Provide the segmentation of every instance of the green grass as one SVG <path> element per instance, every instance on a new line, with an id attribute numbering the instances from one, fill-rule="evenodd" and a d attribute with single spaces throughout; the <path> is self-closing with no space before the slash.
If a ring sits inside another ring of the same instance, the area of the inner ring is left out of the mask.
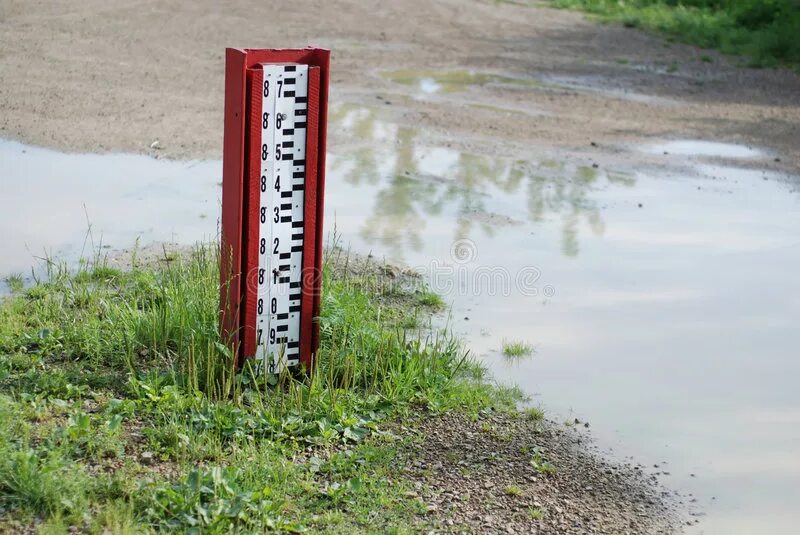
<path id="1" fill-rule="evenodd" d="M 409 532 L 425 511 L 401 473 L 397 455 L 415 439 L 390 433 L 394 422 L 411 413 L 457 410 L 473 414 L 493 408 L 513 410 L 520 394 L 487 384 L 483 369 L 471 360 L 458 341 L 444 332 L 417 327 L 420 318 L 442 303 L 426 291 L 394 291 L 390 297 L 376 289 L 374 273 L 357 274 L 325 264 L 320 350 L 315 370 L 307 375 L 256 376 L 249 367 L 237 371 L 218 333 L 218 260 L 215 247 L 199 247 L 188 255 L 178 255 L 158 268 L 136 266 L 130 271 L 115 270 L 99 257 L 80 266 L 77 274 L 51 261 L 48 276 L 0 301 L 0 511 L 0 531 L 15 532 L 32 526 L 44 533 L 63 533 L 72 528 L 89 533 L 152 533 L 308 532 L 315 533 Z"/>
<path id="2" fill-rule="evenodd" d="M 620 22 L 627 26 L 662 32 L 673 38 L 705 48 L 716 48 L 725 53 L 749 57 L 748 65 L 753 67 L 786 66 L 800 70 L 800 41 L 796 38 L 800 30 L 800 1 L 795 0 L 559 0 L 550 0 L 557 7 L 581 9 L 607 20 Z"/>
<path id="3" fill-rule="evenodd" d="M 530 462 L 534 469 L 541 474 L 546 475 L 552 475 L 556 473 L 556 467 L 544 457 L 543 452 L 537 447 L 533 447 L 532 454 Z"/>
<path id="4" fill-rule="evenodd" d="M 523 411 L 524 415 L 530 420 L 537 422 L 544 421 L 544 412 L 539 408 L 533 407 L 529 407 Z"/>
<path id="5" fill-rule="evenodd" d="M 415 294 L 417 304 L 421 306 L 428 307 L 435 309 L 440 309 L 444 307 L 445 303 L 443 299 L 437 294 L 433 292 L 427 291 L 422 291 Z"/>
<path id="6" fill-rule="evenodd" d="M 502 343 L 502 352 L 504 356 L 510 359 L 520 359 L 532 356 L 535 350 L 533 346 L 523 341 L 508 341 L 504 340 Z"/>
<path id="7" fill-rule="evenodd" d="M 14 293 L 21 291 L 24 287 L 24 280 L 22 274 L 11 274 L 5 278 L 6 284 L 11 292 Z"/>
<path id="8" fill-rule="evenodd" d="M 534 520 L 540 520 L 544 518 L 544 512 L 541 508 L 531 507 L 528 510 L 529 517 Z"/>

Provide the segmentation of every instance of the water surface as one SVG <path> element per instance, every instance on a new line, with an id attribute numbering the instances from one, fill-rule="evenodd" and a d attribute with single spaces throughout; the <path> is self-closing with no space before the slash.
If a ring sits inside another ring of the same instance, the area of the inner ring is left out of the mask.
<path id="1" fill-rule="evenodd" d="M 763 156 L 765 152 L 748 146 L 726 143 L 701 140 L 676 140 L 667 142 L 651 144 L 643 147 L 646 152 L 657 154 L 670 154 L 690 156 L 729 158 L 752 158 Z"/>
<path id="2" fill-rule="evenodd" d="M 37 258 L 52 257 L 73 261 L 79 257 L 93 255 L 91 243 L 84 239 L 91 227 L 95 247 L 105 244 L 116 249 L 130 247 L 138 237 L 145 243 L 156 241 L 176 241 L 188 243 L 215 237 L 221 194 L 221 161 L 182 162 L 159 160 L 147 156 L 122 154 L 65 154 L 57 151 L 0 140 L 0 234 L 1 238 L 0 275 L 12 273 L 29 273 Z"/>

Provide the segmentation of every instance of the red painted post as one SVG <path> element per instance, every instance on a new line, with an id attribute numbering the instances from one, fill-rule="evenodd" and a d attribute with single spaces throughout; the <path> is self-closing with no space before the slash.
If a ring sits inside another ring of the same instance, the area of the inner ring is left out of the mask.
<path id="1" fill-rule="evenodd" d="M 239 354 L 239 313 L 241 298 L 242 200 L 244 182 L 243 177 L 244 155 L 244 130 L 246 55 L 242 50 L 226 49 L 223 160 L 223 172 L 220 263 L 220 327 L 223 341 L 231 345 L 234 356 Z"/>
<path id="2" fill-rule="evenodd" d="M 310 371 L 319 345 L 319 325 L 314 319 L 318 317 L 320 309 L 323 230 L 323 210 L 330 52 L 322 48 L 269 50 L 253 49 L 230 49 L 226 50 L 225 107 L 220 273 L 220 328 L 223 339 L 232 349 L 239 365 L 245 359 L 254 357 L 264 345 L 256 339 L 268 314 L 259 314 L 257 307 L 267 302 L 259 291 L 259 279 L 263 282 L 264 270 L 259 270 L 259 258 L 264 259 L 264 243 L 259 236 L 259 227 L 263 228 L 265 190 L 262 184 L 265 155 L 272 150 L 262 138 L 262 125 L 267 126 L 269 113 L 261 112 L 264 64 L 280 64 L 287 71 L 296 69 L 285 64 L 308 65 L 307 111 L 297 111 L 297 127 L 305 130 L 305 157 L 282 165 L 299 166 L 291 169 L 304 169 L 303 183 L 292 188 L 303 190 L 302 221 L 292 221 L 293 238 L 302 236 L 301 280 L 290 284 L 300 285 L 300 306 L 287 302 L 293 315 L 299 309 L 299 360 L 283 360 L 285 365 L 296 363 Z M 294 253 L 285 252 L 281 259 Z M 281 351 L 287 350 L 284 342 Z"/>

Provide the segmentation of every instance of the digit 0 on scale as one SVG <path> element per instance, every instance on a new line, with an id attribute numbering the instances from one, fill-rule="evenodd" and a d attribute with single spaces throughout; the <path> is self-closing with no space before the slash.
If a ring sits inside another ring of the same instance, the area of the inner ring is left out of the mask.
<path id="1" fill-rule="evenodd" d="M 222 334 L 240 363 L 251 357 L 270 374 L 286 369 L 311 368 L 319 343 L 319 326 L 314 320 L 319 314 L 321 283 L 322 231 L 329 50 L 308 48 L 285 50 L 227 49 L 226 58 L 225 130 L 223 164 L 220 324 Z"/>

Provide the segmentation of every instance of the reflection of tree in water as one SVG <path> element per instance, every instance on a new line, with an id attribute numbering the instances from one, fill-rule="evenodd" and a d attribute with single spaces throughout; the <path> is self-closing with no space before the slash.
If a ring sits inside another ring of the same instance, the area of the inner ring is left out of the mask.
<path id="1" fill-rule="evenodd" d="M 418 252 L 423 246 L 423 233 L 427 220 L 426 215 L 439 214 L 441 205 L 435 201 L 438 185 L 432 182 L 419 181 L 412 177 L 417 175 L 417 160 L 414 155 L 413 130 L 379 121 L 374 111 L 363 108 L 350 109 L 350 113 L 332 114 L 331 119 L 347 125 L 348 130 L 359 141 L 368 143 L 348 150 L 348 158 L 340 160 L 336 163 L 353 165 L 343 175 L 346 181 L 355 186 L 383 184 L 376 197 L 375 205 L 362 230 L 362 236 L 368 244 L 378 243 L 399 257 L 406 247 Z"/>
<path id="2" fill-rule="evenodd" d="M 489 238 L 494 235 L 497 226 L 477 216 L 488 213 L 484 203 L 489 195 L 487 185 L 508 193 L 512 193 L 517 190 L 524 176 L 520 168 L 503 160 L 465 153 L 459 153 L 456 162 L 448 172 L 446 185 L 441 195 L 443 202 L 455 205 L 457 217 L 454 240 L 469 238 L 477 224 Z"/>
<path id="3" fill-rule="evenodd" d="M 560 213 L 563 221 L 562 232 L 562 252 L 568 256 L 575 256 L 579 253 L 578 234 L 581 216 L 584 217 L 595 234 L 599 235 L 604 232 L 604 226 L 599 210 L 594 202 L 587 198 L 592 184 L 596 182 L 598 174 L 595 169 L 588 167 L 579 167 L 575 176 L 571 179 L 560 177 L 555 181 L 552 176 L 543 176 L 537 175 L 529 177 L 527 196 L 528 212 L 530 220 L 534 222 L 540 222 L 550 213 Z"/>
<path id="4" fill-rule="evenodd" d="M 344 105 L 336 108 L 330 112 L 329 121 L 333 125 L 332 132 L 334 136 L 338 134 L 343 130 L 347 130 L 347 137 L 369 142 L 380 141 L 383 132 L 376 132 L 378 125 L 384 124 L 379 121 L 375 109 Z M 377 185 L 382 181 L 379 164 L 381 153 L 371 144 L 361 145 L 347 150 L 348 158 L 334 161 L 332 164 L 334 169 L 345 163 L 355 164 L 344 176 L 347 182 L 356 185 L 364 184 Z M 388 132 L 387 137 L 394 137 L 394 133 Z"/>
<path id="5" fill-rule="evenodd" d="M 572 177 L 565 176 L 564 165 L 507 160 L 423 145 L 416 142 L 419 131 L 409 127 L 380 121 L 375 111 L 363 108 L 351 108 L 332 116 L 332 122 L 343 124 L 350 135 L 354 135 L 362 144 L 348 151 L 346 161 L 352 166 L 344 175 L 346 181 L 354 185 L 381 185 L 371 215 L 366 219 L 361 236 L 369 243 L 378 243 L 399 258 L 407 247 L 417 251 L 422 248 L 427 216 L 440 214 L 446 206 L 456 214 L 454 240 L 473 237 L 478 229 L 491 238 L 499 225 L 485 206 L 495 189 L 507 194 L 526 193 L 528 220 L 541 223 L 550 215 L 560 215 L 562 222 L 562 253 L 572 257 L 579 253 L 579 230 L 583 220 L 597 236 L 605 231 L 599 207 L 589 196 L 601 177 L 597 170 L 589 167 L 578 167 Z M 608 172 L 605 176 L 609 183 L 631 186 L 635 184 L 635 177 Z"/>

